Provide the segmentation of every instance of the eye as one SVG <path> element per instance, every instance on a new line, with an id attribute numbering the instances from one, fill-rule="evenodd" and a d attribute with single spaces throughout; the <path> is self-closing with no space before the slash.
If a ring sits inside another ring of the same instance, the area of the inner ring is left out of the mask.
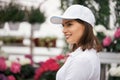
<path id="1" fill-rule="evenodd" d="M 66 26 L 68 26 L 68 27 L 72 25 L 71 23 L 67 23 Z"/>
<path id="2" fill-rule="evenodd" d="M 64 24 L 62 24 L 62 27 L 64 27 Z"/>

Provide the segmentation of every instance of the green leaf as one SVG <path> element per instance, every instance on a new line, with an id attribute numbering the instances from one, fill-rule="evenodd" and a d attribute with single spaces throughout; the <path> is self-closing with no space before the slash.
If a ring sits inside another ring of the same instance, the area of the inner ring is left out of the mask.
<path id="1" fill-rule="evenodd" d="M 38 7 L 37 9 L 31 8 L 31 11 L 29 13 L 29 22 L 33 24 L 36 23 L 43 23 L 45 20 L 44 12 L 43 14 L 39 9 Z"/>

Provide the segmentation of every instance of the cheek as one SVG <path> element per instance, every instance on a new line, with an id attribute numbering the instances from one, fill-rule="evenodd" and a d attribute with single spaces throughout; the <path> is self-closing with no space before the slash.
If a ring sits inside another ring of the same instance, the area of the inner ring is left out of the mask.
<path id="1" fill-rule="evenodd" d="M 84 31 L 84 28 L 80 27 L 76 27 L 73 31 L 72 35 L 73 33 L 73 40 L 76 42 L 78 42 L 82 36 Z"/>
<path id="2" fill-rule="evenodd" d="M 81 36 L 82 38 L 83 32 L 82 30 L 76 30 L 73 35 L 76 40 L 78 41 L 79 38 L 80 40 Z"/>

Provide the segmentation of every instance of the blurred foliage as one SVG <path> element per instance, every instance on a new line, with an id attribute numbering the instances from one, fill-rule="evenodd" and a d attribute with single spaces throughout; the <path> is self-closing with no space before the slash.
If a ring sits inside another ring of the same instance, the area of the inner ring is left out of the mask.
<path id="1" fill-rule="evenodd" d="M 39 7 L 36 9 L 32 7 L 31 8 L 30 10 L 26 9 L 27 8 L 23 9 L 22 8 L 24 7 L 19 4 L 13 3 L 15 2 L 10 2 L 9 4 L 4 6 L 0 6 L 0 24 L 7 22 L 11 22 L 9 21 L 14 22 L 18 22 L 27 21 L 31 23 L 31 24 L 38 23 L 43 23 L 44 22 L 46 17 L 45 16 L 43 12 L 41 12 Z"/>
<path id="2" fill-rule="evenodd" d="M 55 76 L 57 71 L 48 71 L 44 73 L 43 74 L 39 80 L 55 80 Z"/>
<path id="3" fill-rule="evenodd" d="M 102 32 L 97 32 L 97 37 L 99 40 L 101 44 L 106 35 Z"/>
<path id="4" fill-rule="evenodd" d="M 30 64 L 26 64 L 28 65 L 24 65 L 22 66 L 20 74 L 22 79 L 28 79 L 33 77 L 35 70 L 35 68 Z"/>
<path id="5" fill-rule="evenodd" d="M 46 37 L 44 38 L 34 38 L 33 41 L 36 47 L 49 47 L 47 48 L 52 47 L 56 47 L 56 44 L 57 40 L 56 42 L 57 38 L 55 37 Z M 3 36 L 5 37 L 0 37 L 0 41 L 2 41 L 4 45 L 16 45 L 14 46 L 19 45 L 24 46 L 23 42 L 24 38 L 25 37 L 21 37 L 7 36 Z"/>
<path id="6" fill-rule="evenodd" d="M 108 80 L 120 80 L 120 77 L 118 76 L 110 76 L 109 75 Z"/>
<path id="7" fill-rule="evenodd" d="M 4 22 L 3 15 L 4 17 L 4 12 L 5 12 L 3 8 L 4 7 L 0 7 L 0 23 L 3 23 Z"/>
<path id="8" fill-rule="evenodd" d="M 56 47 L 56 42 L 57 38 L 55 37 L 47 37 L 43 38 L 36 38 L 33 40 L 35 45 L 35 46 L 40 47 Z"/>
<path id="9" fill-rule="evenodd" d="M 10 22 L 8 21 L 15 22 L 19 22 L 23 21 L 25 16 L 25 13 L 22 9 L 21 11 L 21 6 L 17 4 L 11 2 L 11 4 L 10 2 L 8 6 L 7 4 L 4 8 L 1 8 L 0 13 L 0 22 Z"/>
<path id="10" fill-rule="evenodd" d="M 61 7 L 60 7 L 64 12 L 66 9 L 66 8 L 73 4 L 79 4 L 89 7 L 93 12 L 95 16 L 96 20 L 96 25 L 101 24 L 105 26 L 107 30 L 108 28 L 109 30 L 109 22 L 110 18 L 109 20 L 110 14 L 109 0 L 61 0 Z M 116 22 L 118 25 L 117 26 L 120 26 L 120 0 L 113 0 L 111 1 L 116 1 L 116 5 L 115 9 L 116 15 Z M 114 25 L 116 26 L 116 24 Z M 97 6 L 99 7 L 96 7 Z"/>
<path id="11" fill-rule="evenodd" d="M 8 45 L 17 44 L 21 44 L 22 46 L 23 42 L 23 39 L 25 38 L 21 37 L 15 37 L 7 36 L 3 36 L 5 37 L 0 37 L 0 40 L 3 41 L 3 44 Z"/>
<path id="12" fill-rule="evenodd" d="M 44 13 L 41 12 L 39 8 L 35 9 L 32 7 L 30 12 L 29 13 L 28 17 L 29 15 L 28 20 L 28 21 L 33 24 L 36 23 L 42 23 L 46 20 L 45 19 Z"/>
<path id="13" fill-rule="evenodd" d="M 118 24 L 116 25 L 120 26 L 120 0 L 113 0 L 116 1 L 115 11 L 116 17 L 116 23 L 114 24 Z"/>

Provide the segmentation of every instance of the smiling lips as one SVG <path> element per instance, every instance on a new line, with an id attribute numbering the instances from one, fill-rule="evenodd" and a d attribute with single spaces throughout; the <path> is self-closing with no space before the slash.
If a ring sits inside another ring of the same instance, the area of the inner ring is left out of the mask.
<path id="1" fill-rule="evenodd" d="M 73 34 L 65 34 L 66 39 L 67 39 Z"/>

